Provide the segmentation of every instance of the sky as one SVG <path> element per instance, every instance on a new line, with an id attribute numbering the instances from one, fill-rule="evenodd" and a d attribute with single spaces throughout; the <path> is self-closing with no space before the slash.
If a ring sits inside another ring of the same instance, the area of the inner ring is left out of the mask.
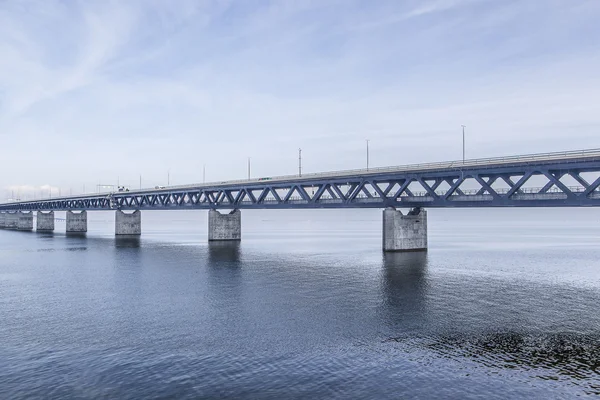
<path id="1" fill-rule="evenodd" d="M 365 167 L 367 139 L 371 167 L 461 159 L 462 155 L 462 125 L 466 125 L 466 157 L 475 158 L 600 147 L 600 1 L 594 0 L 157 0 L 103 1 L 1 0 L 0 11 L 0 197 L 34 197 L 95 191 L 98 184 L 124 185 L 135 188 L 159 185 L 199 183 L 206 169 L 206 182 L 246 178 L 249 156 L 253 178 L 298 173 L 298 148 L 302 148 L 304 173 Z"/>

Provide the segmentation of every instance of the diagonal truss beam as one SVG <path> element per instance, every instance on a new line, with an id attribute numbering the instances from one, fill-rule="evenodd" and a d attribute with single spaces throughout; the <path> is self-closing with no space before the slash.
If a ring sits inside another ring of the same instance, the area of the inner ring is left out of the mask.
<path id="1" fill-rule="evenodd" d="M 527 180 L 529 180 L 533 174 L 533 172 L 527 172 L 515 183 L 511 183 L 514 182 L 511 180 L 509 176 L 508 179 L 503 178 L 511 187 L 507 193 L 504 197 L 510 198 L 513 194 L 517 192 L 522 193 L 520 190 L 521 188 Z"/>
<path id="2" fill-rule="evenodd" d="M 565 185 L 559 180 L 561 178 L 557 178 L 554 174 L 549 171 L 541 171 L 543 175 L 556 185 L 559 188 L 569 197 L 575 197 L 576 195 Z M 562 174 L 557 174 L 562 178 Z"/>

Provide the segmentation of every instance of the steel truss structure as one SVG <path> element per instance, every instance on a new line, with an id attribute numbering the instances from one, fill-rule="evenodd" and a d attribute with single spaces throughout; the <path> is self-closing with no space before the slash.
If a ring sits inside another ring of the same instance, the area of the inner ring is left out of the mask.
<path id="1" fill-rule="evenodd" d="M 546 155 L 446 163 L 332 173 L 290 177 L 266 178 L 259 180 L 173 187 L 162 189 L 97 194 L 0 204 L 0 211 L 75 210 L 119 210 L 222 209 L 356 208 L 471 207 L 563 207 L 600 206 L 600 151 L 587 150 L 582 152 L 554 153 Z"/>

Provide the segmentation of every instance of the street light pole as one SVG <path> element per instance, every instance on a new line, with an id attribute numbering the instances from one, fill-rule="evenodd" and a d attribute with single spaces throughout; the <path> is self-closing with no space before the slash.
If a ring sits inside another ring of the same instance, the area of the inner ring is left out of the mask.
<path id="1" fill-rule="evenodd" d="M 303 149 L 299 148 L 299 175 L 301 178 L 302 174 L 302 150 Z"/>
<path id="2" fill-rule="evenodd" d="M 205 175 L 206 170 L 206 166 L 207 165 L 203 164 L 203 183 L 205 183 L 206 179 L 205 179 L 206 177 L 206 173 Z"/>
<path id="3" fill-rule="evenodd" d="M 466 126 L 465 125 L 461 125 L 462 127 L 462 150 L 463 156 L 462 154 L 463 161 L 463 165 L 465 162 L 465 130 Z"/>
<path id="4" fill-rule="evenodd" d="M 251 159 L 252 158 L 248 157 L 248 180 L 252 179 L 251 178 Z"/>
<path id="5" fill-rule="evenodd" d="M 168 170 L 168 179 L 167 186 L 170 186 L 170 170 Z"/>
<path id="6" fill-rule="evenodd" d="M 366 142 L 366 166 L 367 172 L 369 169 L 369 141 L 371 141 L 367 139 Z"/>

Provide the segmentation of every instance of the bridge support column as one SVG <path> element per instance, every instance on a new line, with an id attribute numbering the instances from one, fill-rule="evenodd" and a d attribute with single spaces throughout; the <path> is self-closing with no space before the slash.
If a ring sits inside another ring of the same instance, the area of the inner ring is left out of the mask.
<path id="1" fill-rule="evenodd" d="M 54 211 L 46 212 L 38 211 L 37 214 L 36 232 L 53 232 L 55 227 Z"/>
<path id="2" fill-rule="evenodd" d="M 115 216 L 115 235 L 141 235 L 141 210 L 136 210 L 132 213 L 126 213 L 120 210 L 117 210 Z"/>
<path id="3" fill-rule="evenodd" d="M 27 212 L 19 211 L 17 214 L 17 228 L 18 230 L 27 231 L 32 231 L 33 229 L 33 212 Z"/>
<path id="4" fill-rule="evenodd" d="M 6 223 L 5 225 L 7 229 L 17 229 L 18 227 L 18 215 L 15 211 L 15 213 L 6 212 Z"/>
<path id="5" fill-rule="evenodd" d="M 6 216 L 7 214 L 3 212 L 1 212 L 0 215 L 0 229 L 2 229 L 6 228 Z"/>
<path id="6" fill-rule="evenodd" d="M 427 250 L 427 212 L 419 207 L 412 210 L 405 216 L 399 211 L 393 208 L 386 208 L 383 212 L 383 251 L 412 251 Z"/>
<path id="7" fill-rule="evenodd" d="M 228 240 L 230 241 L 241 240 L 241 212 L 238 208 L 227 214 L 222 214 L 216 210 L 209 210 L 208 233 L 208 241 L 217 241 Z"/>
<path id="8" fill-rule="evenodd" d="M 79 214 L 71 211 L 66 211 L 66 233 L 83 233 L 87 232 L 87 212 L 82 210 Z"/>

